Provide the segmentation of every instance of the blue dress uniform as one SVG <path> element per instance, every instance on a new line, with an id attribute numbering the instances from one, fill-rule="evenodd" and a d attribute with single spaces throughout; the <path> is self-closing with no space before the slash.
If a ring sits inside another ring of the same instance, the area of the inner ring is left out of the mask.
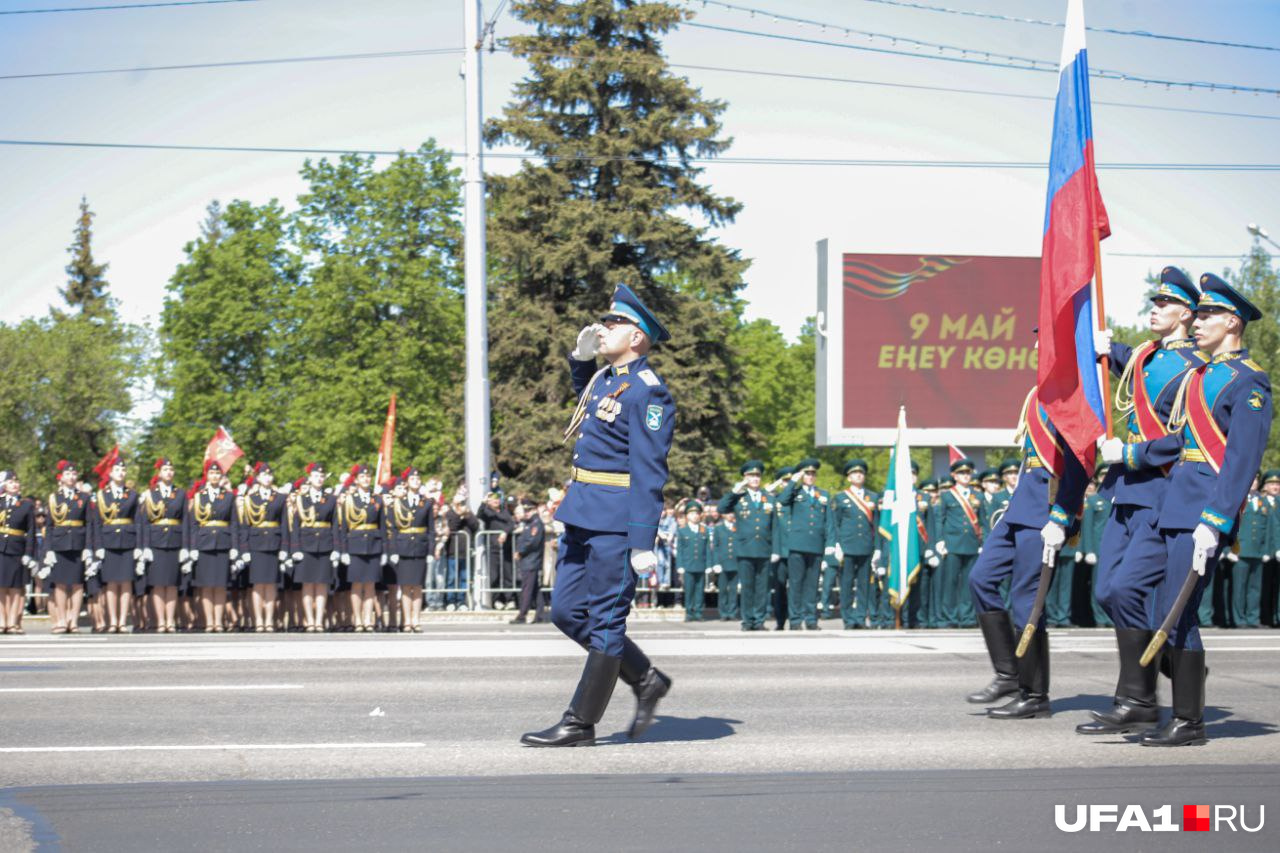
<path id="1" fill-rule="evenodd" d="M 677 533 L 675 555 L 677 571 L 681 573 L 684 593 L 685 622 L 704 621 L 706 574 L 710 565 L 712 546 L 710 529 L 704 524 L 690 522 L 681 527 Z M 692 500 L 686 507 L 686 512 L 693 511 L 701 512 L 701 505 Z"/>
<path id="2" fill-rule="evenodd" d="M 832 521 L 830 496 L 826 491 L 815 486 L 809 487 L 802 485 L 798 479 L 793 479 L 778 497 L 778 503 L 789 516 L 789 528 L 786 535 L 787 563 L 787 581 L 789 601 L 789 622 L 792 630 L 805 629 L 818 630 L 817 603 L 819 572 L 824 561 L 834 556 L 834 528 Z M 800 472 L 816 471 L 820 466 L 819 459 L 807 458 L 797 465 Z"/>
<path id="3" fill-rule="evenodd" d="M 738 569 L 734 553 L 735 530 L 728 520 L 722 516 L 719 522 L 711 526 L 712 552 L 711 560 L 713 567 L 717 569 L 718 609 L 721 621 L 736 621 L 741 618 L 740 605 Z"/>
<path id="4" fill-rule="evenodd" d="M 36 566 L 35 508 L 32 499 L 0 492 L 0 589 L 25 589 L 28 571 Z M 0 478 L 0 490 L 4 482 Z"/>
<path id="5" fill-rule="evenodd" d="M 1227 557 L 1230 562 L 1231 623 L 1234 627 L 1261 628 L 1261 602 L 1264 561 L 1270 561 L 1269 540 L 1271 518 L 1269 504 L 1259 492 L 1251 492 L 1241 513 L 1238 541 L 1238 553 L 1228 552 Z"/>
<path id="6" fill-rule="evenodd" d="M 637 738 L 652 722 L 656 704 L 672 683 L 626 635 L 626 621 L 634 596 L 636 577 L 629 558 L 636 552 L 653 552 L 663 506 L 662 493 L 668 477 L 667 457 L 673 437 L 677 408 L 665 383 L 650 366 L 644 350 L 631 344 L 629 361 L 597 370 L 595 360 L 568 359 L 577 405 L 565 438 L 576 436 L 570 484 L 555 516 L 566 528 L 560 539 L 551 617 L 560 630 L 588 650 L 588 658 L 574 697 L 557 727 L 524 735 L 521 742 L 535 746 L 564 746 L 594 743 L 594 725 L 602 716 L 619 676 L 637 696 L 637 712 L 628 734 Z M 630 287 L 619 285 L 603 321 L 612 332 L 633 327 L 654 345 L 670 338 L 666 330 Z"/>
<path id="7" fill-rule="evenodd" d="M 148 490 L 142 494 L 138 511 L 139 527 L 144 555 L 150 556 L 146 572 L 147 586 L 153 588 L 178 586 L 182 553 L 189 548 L 185 522 L 187 498 L 185 489 L 161 482 L 157 479 L 152 481 Z M 167 458 L 157 461 L 157 468 L 170 463 Z"/>
<path id="8" fill-rule="evenodd" d="M 735 529 L 733 533 L 733 554 L 740 586 L 740 602 L 742 629 L 746 631 L 763 630 L 769 601 L 771 556 L 774 552 L 774 528 L 778 513 L 774 499 L 764 490 L 751 491 L 745 489 L 741 492 L 731 492 L 723 496 L 719 502 L 718 509 L 722 516 L 731 513 L 735 515 Z M 760 460 L 750 460 L 741 466 L 741 475 L 756 474 L 763 475 L 764 465 Z"/>
<path id="9" fill-rule="evenodd" d="M 43 546 L 46 553 L 41 557 L 51 569 L 49 579 L 52 584 L 71 586 L 84 584 L 86 564 L 91 556 L 86 521 L 89 514 L 89 498 L 77 489 L 70 489 L 60 485 L 50 496 L 46 504 L 48 511 Z M 75 470 L 73 466 L 65 460 L 60 460 L 57 472 L 60 476 L 65 470 Z"/>
<path id="10" fill-rule="evenodd" d="M 193 490 L 190 509 L 187 514 L 188 537 L 195 559 L 193 586 L 198 589 L 211 588 L 228 588 L 233 550 L 238 553 L 237 546 L 239 535 L 234 493 L 228 489 L 203 487 Z"/>
<path id="11" fill-rule="evenodd" d="M 294 584 L 317 584 L 328 586 L 334 580 L 336 569 L 334 561 L 339 551 L 338 515 L 337 498 L 327 489 L 315 489 L 305 483 L 295 494 L 290 520 L 290 536 L 293 567 L 292 572 Z M 317 470 L 323 474 L 324 468 L 313 462 L 306 466 L 307 475 Z"/>
<path id="12" fill-rule="evenodd" d="M 879 494 L 871 490 L 851 486 L 836 494 L 832 506 L 832 523 L 834 527 L 835 543 L 840 549 L 839 589 L 841 618 L 846 629 L 862 629 L 873 612 L 878 599 L 873 590 L 877 581 L 872 564 L 879 540 Z M 862 459 L 850 459 L 844 464 L 842 472 L 846 477 L 854 471 L 868 472 L 868 463 Z"/>
<path id="13" fill-rule="evenodd" d="M 90 514 L 90 548 L 101 563 L 100 578 L 103 583 L 133 584 L 136 566 L 142 555 L 137 525 L 138 494 L 128 487 L 106 484 L 95 493 Z"/>
<path id="14" fill-rule="evenodd" d="M 343 562 L 346 566 L 347 581 L 351 583 L 377 583 L 382 577 L 382 567 L 387 561 L 387 547 L 383 531 L 384 512 L 381 497 L 353 486 L 339 498 L 339 523 L 337 530 Z M 367 466 L 357 465 L 352 470 L 353 479 L 358 470 L 368 471 Z"/>
<path id="15" fill-rule="evenodd" d="M 935 599 L 940 613 L 938 627 L 963 627 L 972 623 L 974 619 L 969 597 L 964 593 L 968 586 L 968 578 L 981 547 L 981 524 L 979 516 L 982 502 L 975 488 L 956 485 L 940 491 L 936 527 L 939 547 L 945 543 L 941 572 L 941 582 L 936 585 L 938 594 Z M 972 472 L 974 468 L 971 460 L 961 459 L 949 466 L 952 474 L 965 470 Z"/>
<path id="16" fill-rule="evenodd" d="M 248 584 L 253 585 L 276 585 L 279 581 L 283 559 L 287 559 L 286 496 L 275 489 L 251 484 L 240 505 L 238 518 L 239 550 L 242 560 L 248 559 Z M 254 475 L 273 470 L 262 462 L 255 464 Z"/>
<path id="17" fill-rule="evenodd" d="M 1022 472 L 1006 510 L 985 541 L 968 579 L 977 618 L 996 674 L 989 686 L 967 697 L 974 704 L 989 704 L 1004 695 L 1018 694 L 1008 705 L 988 710 L 991 717 L 1007 719 L 1039 716 L 1049 714 L 1049 647 L 1043 612 L 1030 646 L 1022 658 L 1015 657 L 1014 624 L 1021 628 L 1027 624 L 1038 590 L 1043 547 L 1041 531 L 1050 520 L 1065 527 L 1069 536 L 1075 534 L 1088 475 L 1063 441 L 1031 389 L 1024 406 L 1018 434 L 1024 435 Z M 1010 583 L 1010 609 L 1006 611 L 999 587 L 1006 578 Z"/>
<path id="18" fill-rule="evenodd" d="M 1170 422 L 1180 429 L 1168 436 L 1125 448 L 1126 467 L 1135 468 L 1173 464 L 1168 489 L 1157 521 L 1165 546 L 1165 560 L 1156 590 L 1154 619 L 1161 620 L 1169 613 L 1192 563 L 1195 549 L 1192 532 L 1201 524 L 1218 533 L 1218 544 L 1209 554 L 1195 591 L 1170 634 L 1165 648 L 1173 681 L 1173 719 L 1163 728 L 1144 733 L 1142 744 L 1163 746 L 1203 742 L 1205 656 L 1196 617 L 1199 601 L 1224 550 L 1232 545 L 1239 531 L 1238 522 L 1266 446 L 1273 415 L 1270 381 L 1265 371 L 1242 350 L 1221 353 L 1186 375 Z M 1219 277 L 1205 273 L 1200 280 L 1202 295 L 1197 313 L 1230 312 L 1247 323 L 1261 318 L 1261 312 Z"/>
<path id="19" fill-rule="evenodd" d="M 394 566 L 395 580 L 398 585 L 409 587 L 423 587 L 425 583 L 428 558 L 435 553 L 435 506 L 433 502 L 411 492 L 404 499 L 390 498 L 385 502 L 389 554 Z M 410 475 L 418 472 L 410 467 L 401 476 L 407 480 Z"/>

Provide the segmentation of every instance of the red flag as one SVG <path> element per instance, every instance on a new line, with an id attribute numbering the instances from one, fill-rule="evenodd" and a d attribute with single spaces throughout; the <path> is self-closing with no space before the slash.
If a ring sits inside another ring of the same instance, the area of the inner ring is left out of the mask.
<path id="1" fill-rule="evenodd" d="M 380 444 L 374 481 L 380 484 L 393 475 L 392 460 L 396 419 L 396 395 L 392 393 Z"/>
<path id="2" fill-rule="evenodd" d="M 233 440 L 228 430 L 224 426 L 220 426 L 208 444 L 204 458 L 205 462 L 213 461 L 217 463 L 224 474 L 230 474 L 231 467 L 237 459 L 243 457 L 244 453 Z"/>
<path id="3" fill-rule="evenodd" d="M 95 465 L 93 469 L 94 473 L 98 475 L 99 481 L 99 488 L 103 488 L 108 482 L 111 470 L 120 458 L 119 447 L 115 444 L 112 449 Z"/>
<path id="4" fill-rule="evenodd" d="M 967 458 L 966 454 L 953 444 L 948 444 L 949 460 L 949 464 L 953 464 L 963 459 Z"/>

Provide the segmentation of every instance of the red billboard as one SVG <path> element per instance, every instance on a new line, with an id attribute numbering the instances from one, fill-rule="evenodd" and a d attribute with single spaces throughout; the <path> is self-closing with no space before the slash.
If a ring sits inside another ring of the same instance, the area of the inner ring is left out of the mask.
<path id="1" fill-rule="evenodd" d="M 1006 444 L 1026 395 L 1035 380 L 1037 361 L 1032 330 L 1037 321 L 1040 261 L 1037 257 L 1017 257 L 831 253 L 828 282 L 827 307 L 833 333 L 829 342 L 827 427 L 832 443 L 879 443 L 875 437 L 895 427 L 899 406 L 906 406 L 910 430 L 926 443 L 941 444 L 947 434 L 979 437 L 973 430 L 996 430 Z"/>

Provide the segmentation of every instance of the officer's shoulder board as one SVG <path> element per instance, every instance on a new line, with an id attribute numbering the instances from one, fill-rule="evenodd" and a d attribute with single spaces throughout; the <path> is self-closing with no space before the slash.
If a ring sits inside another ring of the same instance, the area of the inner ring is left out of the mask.
<path id="1" fill-rule="evenodd" d="M 652 387 L 656 387 L 662 385 L 662 381 L 657 376 L 652 369 L 647 368 L 637 372 L 636 376 L 646 385 Z"/>
<path id="2" fill-rule="evenodd" d="M 1244 358 L 1240 363 L 1258 373 L 1265 373 L 1265 369 L 1260 365 L 1249 358 Z"/>

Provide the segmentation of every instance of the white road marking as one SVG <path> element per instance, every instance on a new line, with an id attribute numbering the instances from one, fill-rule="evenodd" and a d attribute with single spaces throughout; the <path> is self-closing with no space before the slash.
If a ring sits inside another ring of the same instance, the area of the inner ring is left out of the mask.
<path id="1" fill-rule="evenodd" d="M 34 687 L 0 688 L 0 694 L 29 693 L 115 692 L 158 692 L 181 691 L 244 691 L 289 690 L 304 689 L 302 684 L 274 684 L 260 685 L 230 684 L 228 685 L 145 685 L 80 687 L 76 686 L 58 687 Z"/>
<path id="2" fill-rule="evenodd" d="M 366 743 L 305 743 L 283 744 L 187 744 L 72 746 L 0 747 L 0 753 L 66 753 L 156 751 L 228 751 L 251 750 L 316 750 L 424 748 L 426 742 L 370 742 Z"/>

